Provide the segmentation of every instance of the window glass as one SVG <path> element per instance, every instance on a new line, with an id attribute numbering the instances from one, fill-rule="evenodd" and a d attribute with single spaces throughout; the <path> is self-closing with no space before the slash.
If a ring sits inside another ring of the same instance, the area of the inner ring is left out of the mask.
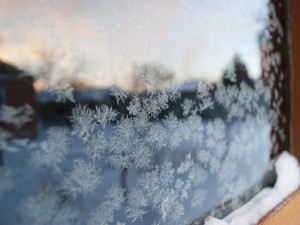
<path id="1" fill-rule="evenodd" d="M 286 66 L 285 3 L 279 1 L 257 0 L 253 1 L 219 0 L 208 1 L 180 0 L 123 1 L 119 0 L 63 1 L 32 0 L 20 1 L 0 1 L 0 153 L 1 172 L 0 177 L 0 224 L 118 224 L 195 224 L 200 224 L 208 214 L 221 218 L 242 205 L 264 187 L 274 184 L 273 158 L 286 148 Z"/>

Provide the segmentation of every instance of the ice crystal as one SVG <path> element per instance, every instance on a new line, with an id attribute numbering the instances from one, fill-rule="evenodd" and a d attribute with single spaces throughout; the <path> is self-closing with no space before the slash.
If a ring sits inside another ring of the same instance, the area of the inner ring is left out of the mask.
<path id="1" fill-rule="evenodd" d="M 207 167 L 208 163 L 210 162 L 211 156 L 209 152 L 210 151 L 203 150 L 199 150 L 201 151 L 198 151 L 197 155 L 197 159 L 198 159 L 200 163 L 202 163 L 204 167 Z"/>
<path id="2" fill-rule="evenodd" d="M 175 224 L 179 219 L 181 217 L 184 215 L 184 207 L 178 200 L 178 195 L 174 192 L 176 191 L 172 190 L 168 192 L 164 198 L 161 204 L 161 220 L 165 223 L 167 222 L 165 221 L 170 221 L 170 223 Z"/>
<path id="3" fill-rule="evenodd" d="M 144 108 L 148 114 L 150 116 L 154 118 L 158 118 L 157 117 L 161 111 L 168 108 L 167 101 L 168 103 L 168 98 L 166 94 L 160 94 L 156 96 L 151 95 L 143 99 L 143 102 Z"/>
<path id="4" fill-rule="evenodd" d="M 64 179 L 63 186 L 64 190 L 69 194 L 75 199 L 79 194 L 85 195 L 89 193 L 94 191 L 100 183 L 101 179 L 99 175 L 101 169 L 96 169 L 93 165 L 85 163 L 84 161 L 80 160 L 75 160 L 73 164 L 73 169 L 69 175 Z"/>
<path id="5" fill-rule="evenodd" d="M 143 174 L 139 179 L 138 183 L 141 187 L 145 193 L 145 195 L 153 205 L 155 207 L 156 207 L 161 203 L 163 198 L 168 191 L 167 187 L 174 181 L 174 170 L 171 162 L 165 161 L 161 166 L 157 166 L 152 170 Z"/>
<path id="6" fill-rule="evenodd" d="M 186 156 L 185 160 L 184 160 L 178 168 L 177 171 L 178 174 L 182 174 L 190 170 L 194 165 L 194 161 L 191 156 L 191 153 L 188 153 Z"/>
<path id="7" fill-rule="evenodd" d="M 166 91 L 167 94 L 170 101 L 175 101 L 182 96 L 181 95 L 181 94 L 178 88 L 173 85 L 174 86 L 170 86 Z"/>
<path id="8" fill-rule="evenodd" d="M 86 154 L 95 161 L 97 159 L 101 159 L 102 154 L 104 153 L 108 145 L 107 140 L 104 134 L 104 132 L 98 132 L 94 134 L 93 134 L 86 143 L 86 147 L 83 149 Z"/>
<path id="9" fill-rule="evenodd" d="M 191 207 L 194 208 L 200 208 L 205 201 L 206 200 L 207 192 L 203 190 L 197 190 L 196 192 L 195 190 L 191 203 Z"/>
<path id="10" fill-rule="evenodd" d="M 195 185 L 204 184 L 206 182 L 208 175 L 207 171 L 198 165 L 197 166 L 193 166 L 190 171 L 188 177 L 188 179 L 192 180 L 192 181 Z"/>
<path id="11" fill-rule="evenodd" d="M 166 146 L 167 142 L 167 133 L 166 131 L 161 125 L 157 124 L 151 126 L 147 135 L 146 140 L 149 144 L 151 146 L 158 150 L 161 150 L 162 148 L 162 147 Z"/>
<path id="12" fill-rule="evenodd" d="M 110 122 L 115 120 L 118 114 L 118 113 L 110 108 L 106 105 L 101 105 L 100 107 L 96 106 L 96 110 L 94 116 L 97 122 L 103 126 L 104 128 L 106 125 L 106 124 L 110 123 Z"/>
<path id="13" fill-rule="evenodd" d="M 71 208 L 67 205 L 62 203 L 62 201 L 55 193 L 47 191 L 41 191 L 35 196 L 29 197 L 23 200 L 20 205 L 19 210 L 20 211 L 25 224 L 40 225 L 44 225 L 51 224 L 56 225 L 65 224 L 67 225 L 76 224 L 79 214 L 79 213 Z"/>
<path id="14" fill-rule="evenodd" d="M 134 162 L 134 165 L 138 168 L 150 168 L 150 163 L 153 155 L 153 151 L 141 140 L 137 140 L 134 144 L 134 148 L 132 153 L 132 157 Z"/>
<path id="15" fill-rule="evenodd" d="M 183 113 L 184 116 L 188 116 L 189 115 L 191 110 L 194 105 L 194 102 L 192 100 L 188 99 L 184 99 L 184 101 L 182 105 Z"/>
<path id="16" fill-rule="evenodd" d="M 113 222 L 114 218 L 114 212 L 120 209 L 121 206 L 124 201 L 124 191 L 122 188 L 118 187 L 114 184 L 112 187 L 107 190 L 107 194 L 105 196 L 105 201 L 101 202 L 100 206 L 91 213 L 91 217 L 88 222 L 88 225 L 106 225 Z"/>
<path id="17" fill-rule="evenodd" d="M 38 149 L 31 154 L 31 161 L 32 165 L 36 167 L 45 166 L 49 168 L 53 168 L 55 172 L 60 172 L 60 166 L 58 166 L 62 163 L 66 156 L 69 150 L 70 139 L 68 130 L 66 128 L 60 127 L 51 127 L 47 132 L 47 139 L 42 141 L 38 147 Z"/>
<path id="18" fill-rule="evenodd" d="M 129 95 L 125 92 L 121 90 L 114 86 L 111 88 L 111 92 L 110 95 L 114 96 L 117 102 L 118 105 L 120 101 L 124 103 L 128 96 Z"/>
<path id="19" fill-rule="evenodd" d="M 91 134 L 92 134 L 96 127 L 96 123 L 95 123 L 93 111 L 87 107 L 87 105 L 81 106 L 83 105 L 77 105 L 72 111 L 72 115 L 70 118 L 72 125 L 73 129 L 72 130 L 72 134 L 76 134 L 80 137 L 85 141 L 87 141 Z"/>
<path id="20" fill-rule="evenodd" d="M 34 112 L 32 108 L 29 104 L 23 104 L 25 105 L 19 107 L 15 107 L 10 105 L 2 104 L 4 105 L 0 105 L 0 122 L 6 123 L 7 124 L 11 124 L 15 126 L 17 128 L 19 128 L 25 124 L 31 121 Z"/>
<path id="21" fill-rule="evenodd" d="M 51 93 L 51 95 L 56 97 L 55 101 L 64 103 L 68 100 L 72 102 L 75 102 L 74 96 L 73 91 L 74 93 L 74 88 L 64 85 L 64 86 L 54 88 L 50 89 L 50 88 L 46 90 Z"/>
<path id="22" fill-rule="evenodd" d="M 128 196 L 128 205 L 126 208 L 125 212 L 128 218 L 133 222 L 137 222 L 142 221 L 143 217 L 143 215 L 148 211 L 144 210 L 147 205 L 147 200 L 144 195 L 142 191 L 138 189 L 135 189 L 130 192 Z"/>
<path id="23" fill-rule="evenodd" d="M 132 100 L 130 102 L 128 108 L 127 106 L 127 110 L 128 110 L 130 115 L 139 116 L 143 109 L 142 108 L 140 99 L 136 96 L 134 96 Z"/>

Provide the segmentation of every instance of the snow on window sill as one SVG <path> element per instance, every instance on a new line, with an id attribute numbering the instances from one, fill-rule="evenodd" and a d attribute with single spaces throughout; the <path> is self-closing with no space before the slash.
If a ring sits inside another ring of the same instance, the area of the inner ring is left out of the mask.
<path id="1" fill-rule="evenodd" d="M 252 199 L 244 205 L 227 216 L 222 220 L 212 217 L 208 217 L 205 222 L 205 225 L 245 225 L 256 224 L 260 219 L 274 208 L 281 202 L 289 195 L 297 189 L 300 183 L 300 174 L 299 165 L 296 157 L 292 156 L 287 152 L 283 152 L 279 157 L 275 163 L 275 167 L 277 178 L 276 182 L 273 188 L 265 188 Z"/>

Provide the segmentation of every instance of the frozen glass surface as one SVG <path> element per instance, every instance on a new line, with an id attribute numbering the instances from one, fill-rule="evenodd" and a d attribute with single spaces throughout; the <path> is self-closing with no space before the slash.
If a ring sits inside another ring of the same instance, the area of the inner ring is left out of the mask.
<path id="1" fill-rule="evenodd" d="M 281 126 L 287 120 L 280 110 L 285 101 L 279 89 L 284 86 L 285 76 L 281 64 L 283 57 L 278 48 L 284 41 L 284 31 L 277 14 L 282 6 L 266 1 L 180 0 L 122 1 L 114 0 L 68 1 L 6 1 L 0 0 L 0 160 L 2 170 L 0 177 L 0 224 L 115 224 L 119 225 L 140 224 L 190 224 L 196 219 L 209 214 L 221 218 L 247 201 L 264 186 L 273 184 L 271 156 L 281 151 L 274 133 L 278 133 L 281 141 L 285 142 L 285 133 Z"/>

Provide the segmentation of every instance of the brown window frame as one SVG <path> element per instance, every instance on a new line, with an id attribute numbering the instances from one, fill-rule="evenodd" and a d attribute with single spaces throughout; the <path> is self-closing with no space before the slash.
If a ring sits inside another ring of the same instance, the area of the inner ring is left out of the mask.
<path id="1" fill-rule="evenodd" d="M 290 71 L 289 94 L 290 109 L 289 116 L 289 139 L 290 153 L 295 156 L 300 163 L 300 75 L 300 13 L 299 15 L 300 7 L 300 0 L 289 0 L 288 6 L 289 26 L 289 65 Z M 296 225 L 300 224 L 300 186 L 298 189 L 273 209 L 258 222 L 258 224 L 263 225 Z"/>

